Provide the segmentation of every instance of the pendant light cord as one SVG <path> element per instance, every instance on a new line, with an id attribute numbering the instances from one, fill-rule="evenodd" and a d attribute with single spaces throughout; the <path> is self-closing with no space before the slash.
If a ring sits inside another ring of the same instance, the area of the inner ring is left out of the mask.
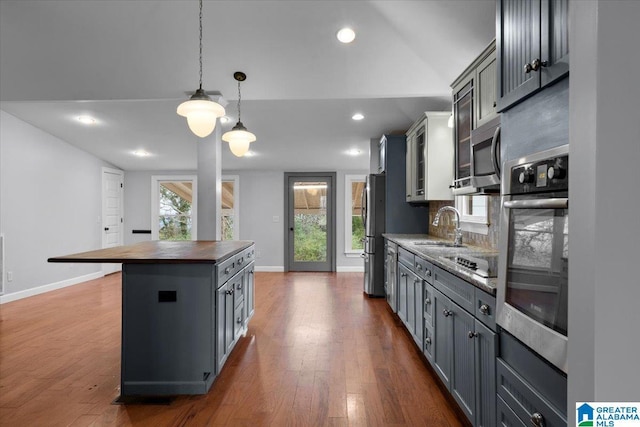
<path id="1" fill-rule="evenodd" d="M 240 110 L 241 97 L 240 84 L 240 80 L 238 80 L 238 104 L 237 102 L 238 108 L 238 122 L 241 122 L 241 108 Z"/>
<path id="2" fill-rule="evenodd" d="M 202 60 L 202 49 L 203 51 L 202 44 L 203 46 L 202 39 L 202 14 L 203 0 L 200 0 L 199 3 L 199 88 L 202 89 L 202 67 L 203 69 Z"/>

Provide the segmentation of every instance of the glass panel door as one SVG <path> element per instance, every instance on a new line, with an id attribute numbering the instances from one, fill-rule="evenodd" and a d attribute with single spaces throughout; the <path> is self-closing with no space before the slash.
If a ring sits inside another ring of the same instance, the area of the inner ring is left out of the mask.
<path id="1" fill-rule="evenodd" d="M 298 175 L 288 177 L 288 266 L 288 271 L 332 271 L 334 248 L 334 224 L 333 181 L 331 177 L 322 176 Z"/>

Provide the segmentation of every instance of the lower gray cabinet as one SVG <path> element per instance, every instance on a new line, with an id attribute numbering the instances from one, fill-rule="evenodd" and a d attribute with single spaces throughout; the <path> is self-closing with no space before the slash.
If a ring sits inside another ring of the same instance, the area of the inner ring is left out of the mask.
<path id="1" fill-rule="evenodd" d="M 407 295 L 408 287 L 410 283 L 411 277 L 411 272 L 408 267 L 401 263 L 398 263 L 398 304 L 397 313 L 399 317 L 406 326 L 407 322 Z"/>
<path id="2" fill-rule="evenodd" d="M 497 425 L 496 420 L 496 360 L 498 348 L 498 343 L 497 334 L 476 319 L 475 322 L 475 333 L 474 337 L 475 345 L 475 383 L 476 387 L 475 391 L 476 401 L 476 421 L 475 425 L 478 427 L 491 427 Z"/>
<path id="3" fill-rule="evenodd" d="M 424 346 L 423 342 L 424 336 L 424 310 L 423 306 L 424 296 L 424 286 L 425 282 L 417 276 L 414 278 L 413 309 L 414 314 L 413 335 L 414 340 L 422 352 Z"/>
<path id="4" fill-rule="evenodd" d="M 435 370 L 469 420 L 476 426 L 490 427 L 495 425 L 495 402 L 496 396 L 495 375 L 497 340 L 497 334 L 484 325 L 438 290 L 434 289 L 432 295 L 434 336 L 432 340 L 432 364 Z M 425 332 L 429 334 L 429 328 L 425 326 Z M 429 355 L 425 346 L 425 354 Z"/>
<path id="5" fill-rule="evenodd" d="M 216 298 L 216 356 L 217 374 L 221 370 L 228 356 L 233 349 L 237 341 L 246 329 L 247 324 L 254 311 L 254 263 L 252 262 L 243 269 L 237 273 L 217 289 Z"/>
<path id="6" fill-rule="evenodd" d="M 255 268 L 252 262 L 245 270 L 245 285 L 246 289 L 245 294 L 245 311 L 244 326 L 246 327 L 249 321 L 253 316 L 255 309 L 255 281 L 254 277 L 255 273 Z"/>

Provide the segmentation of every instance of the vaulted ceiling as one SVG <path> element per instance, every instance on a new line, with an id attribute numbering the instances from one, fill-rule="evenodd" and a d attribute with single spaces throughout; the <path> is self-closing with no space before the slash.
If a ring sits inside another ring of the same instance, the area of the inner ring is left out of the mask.
<path id="1" fill-rule="evenodd" d="M 406 130 L 421 111 L 450 109 L 450 84 L 495 36 L 495 0 L 389 1 L 352 0 L 217 1 L 205 0 L 203 10 L 203 88 L 222 93 L 232 122 L 221 127 L 226 132 L 236 120 L 237 85 L 232 73 L 239 69 L 249 76 L 242 86 L 242 121 L 259 139 L 252 145 L 253 157 L 235 158 L 223 142 L 223 169 L 331 170 L 368 168 L 368 141 L 385 133 Z M 0 5 L 0 106 L 3 110 L 126 170 L 195 169 L 198 138 L 191 134 L 184 119 L 176 115 L 175 109 L 198 85 L 198 2 L 194 0 L 114 0 L 92 1 L 58 0 L 1 0 Z M 335 33 L 343 26 L 351 26 L 357 33 L 355 41 L 347 46 L 336 41 Z M 98 121 L 90 127 L 74 120 L 81 114 L 90 114 Z M 140 148 L 152 155 L 141 159 L 130 154 Z M 356 111 L 366 115 L 359 123 L 350 119 Z M 344 154 L 349 149 L 360 149 L 358 157 Z"/>

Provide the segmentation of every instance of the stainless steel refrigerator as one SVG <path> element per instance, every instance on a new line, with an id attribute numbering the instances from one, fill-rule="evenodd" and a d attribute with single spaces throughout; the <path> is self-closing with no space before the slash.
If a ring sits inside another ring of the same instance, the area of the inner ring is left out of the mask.
<path id="1" fill-rule="evenodd" d="M 395 176 L 387 174 L 371 174 L 367 176 L 362 203 L 365 234 L 364 251 L 364 292 L 371 297 L 385 297 L 384 280 L 384 270 L 385 258 L 383 233 L 404 234 L 427 233 L 428 229 L 428 205 L 413 206 L 406 202 L 404 188 L 404 174 Z"/>
<path id="2" fill-rule="evenodd" d="M 366 183 L 362 198 L 362 217 L 365 231 L 364 252 L 364 292 L 370 296 L 385 297 L 384 284 L 384 263 L 385 259 L 384 246 L 384 242 L 382 234 L 385 230 L 385 193 L 386 177 L 382 174 L 371 174 L 366 177 Z"/>

